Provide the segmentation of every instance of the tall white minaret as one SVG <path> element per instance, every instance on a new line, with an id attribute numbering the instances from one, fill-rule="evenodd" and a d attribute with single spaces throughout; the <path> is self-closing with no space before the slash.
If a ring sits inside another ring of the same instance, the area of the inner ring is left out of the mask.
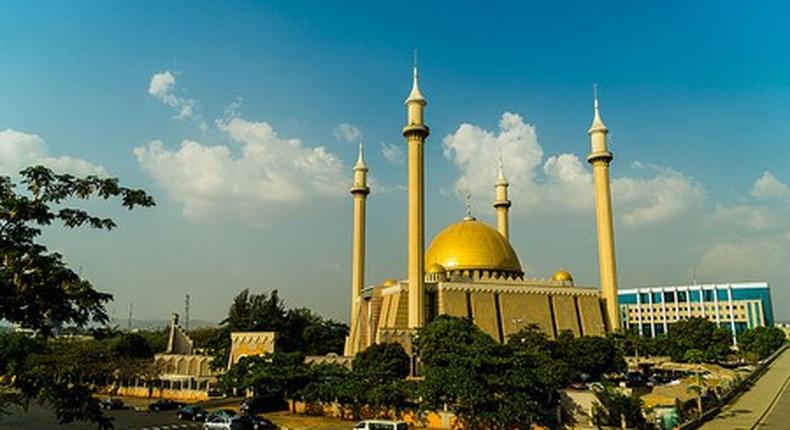
<path id="1" fill-rule="evenodd" d="M 370 191 L 366 181 L 368 169 L 364 162 L 362 142 L 360 143 L 358 158 L 353 170 L 354 174 L 354 181 L 351 191 L 353 198 L 354 213 L 353 224 L 352 255 L 352 271 L 351 282 L 352 286 L 351 315 L 351 328 L 346 347 L 345 355 L 353 355 L 357 352 L 361 338 L 359 315 L 360 309 L 360 296 L 364 286 L 365 256 L 366 212 L 366 199 Z"/>
<path id="2" fill-rule="evenodd" d="M 495 184 L 496 198 L 493 207 L 495 208 L 497 220 L 497 229 L 509 242 L 509 209 L 511 205 L 511 202 L 508 197 L 508 187 L 509 185 L 504 175 L 502 161 L 500 158 L 498 170 L 497 180 Z"/>
<path id="3" fill-rule="evenodd" d="M 406 139 L 408 151 L 408 226 L 407 230 L 408 248 L 407 264 L 408 268 L 408 327 L 413 329 L 421 327 L 424 322 L 425 293 L 424 288 L 424 153 L 423 147 L 430 130 L 424 123 L 424 111 L 427 101 L 420 92 L 418 71 L 415 53 L 415 60 L 413 68 L 413 83 L 411 91 L 405 102 L 407 110 L 407 123 L 403 129 L 403 135 Z"/>
<path id="4" fill-rule="evenodd" d="M 618 303 L 616 265 L 609 174 L 609 165 L 614 155 L 608 150 L 606 137 L 608 130 L 601 118 L 597 93 L 597 87 L 594 87 L 594 116 L 591 126 L 588 131 L 591 141 L 591 152 L 588 157 L 588 161 L 592 166 L 594 183 L 597 235 L 598 242 L 599 272 L 602 295 L 604 299 L 610 330 L 616 330 L 620 329 L 619 307 Z"/>

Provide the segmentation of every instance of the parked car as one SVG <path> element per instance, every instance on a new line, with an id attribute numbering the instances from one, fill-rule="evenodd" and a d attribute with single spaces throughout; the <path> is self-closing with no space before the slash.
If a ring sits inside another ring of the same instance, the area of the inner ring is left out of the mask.
<path id="1" fill-rule="evenodd" d="M 154 411 L 171 410 L 175 410 L 185 406 L 184 403 L 163 399 L 164 400 L 159 400 L 149 405 L 149 410 Z"/>
<path id="2" fill-rule="evenodd" d="M 250 413 L 255 414 L 280 410 L 287 409 L 288 405 L 282 399 L 275 396 L 256 396 L 244 400 L 241 404 L 240 408 L 246 407 Z"/>
<path id="3" fill-rule="evenodd" d="M 100 407 L 107 410 L 112 410 L 123 409 L 125 406 L 122 400 L 118 399 L 111 398 L 107 398 L 100 401 Z"/>
<path id="4" fill-rule="evenodd" d="M 408 430 L 408 426 L 406 422 L 402 421 L 376 420 L 365 420 L 356 424 L 354 428 L 356 430 Z"/>
<path id="5" fill-rule="evenodd" d="M 203 430 L 273 430 L 277 427 L 269 420 L 252 415 L 236 415 L 235 412 L 228 410 L 219 410 L 210 414 L 203 426 Z"/>
<path id="6" fill-rule="evenodd" d="M 177 412 L 177 418 L 183 420 L 204 421 L 208 414 L 206 410 L 198 406 L 190 405 L 180 408 Z"/>

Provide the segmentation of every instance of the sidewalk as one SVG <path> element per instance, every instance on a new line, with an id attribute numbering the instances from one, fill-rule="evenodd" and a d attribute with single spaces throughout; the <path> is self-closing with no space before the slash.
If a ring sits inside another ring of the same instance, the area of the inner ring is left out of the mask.
<path id="1" fill-rule="evenodd" d="M 767 371 L 749 390 L 745 392 L 734 402 L 724 407 L 716 417 L 702 426 L 701 430 L 747 430 L 753 428 L 763 416 L 774 404 L 775 399 L 779 397 L 786 388 L 786 384 L 790 377 L 790 347 L 771 364 Z"/>

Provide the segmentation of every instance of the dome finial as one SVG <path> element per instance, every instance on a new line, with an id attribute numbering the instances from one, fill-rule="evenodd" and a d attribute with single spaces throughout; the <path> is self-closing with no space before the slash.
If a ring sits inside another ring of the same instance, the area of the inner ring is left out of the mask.
<path id="1" fill-rule="evenodd" d="M 471 189 L 470 187 L 467 191 L 465 198 L 466 200 L 465 204 L 466 206 L 466 214 L 464 218 L 464 220 L 472 220 L 476 219 L 472 216 L 472 204 L 471 200 L 472 196 Z"/>
<path id="2" fill-rule="evenodd" d="M 597 84 L 593 84 L 594 108 L 594 117 L 590 128 L 587 133 L 592 133 L 598 131 L 605 133 L 609 131 L 603 122 L 600 114 L 600 110 L 598 94 Z"/>

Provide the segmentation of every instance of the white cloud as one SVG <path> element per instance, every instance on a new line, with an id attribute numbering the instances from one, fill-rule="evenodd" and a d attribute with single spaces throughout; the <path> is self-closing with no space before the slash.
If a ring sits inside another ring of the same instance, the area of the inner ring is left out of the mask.
<path id="1" fill-rule="evenodd" d="M 351 124 L 347 123 L 342 123 L 333 128 L 333 134 L 336 139 L 347 142 L 352 143 L 359 142 L 362 138 L 363 134 L 361 130 L 357 127 Z"/>
<path id="2" fill-rule="evenodd" d="M 90 175 L 106 176 L 107 172 L 102 166 L 91 163 L 83 159 L 69 156 L 50 156 L 47 144 L 40 136 L 10 129 L 0 131 L 0 174 L 7 175 L 14 175 L 26 167 L 34 165 L 44 165 L 59 173 L 69 173 L 81 176 Z"/>
<path id="3" fill-rule="evenodd" d="M 177 150 L 170 150 L 160 141 L 150 142 L 147 146 L 135 148 L 134 152 L 140 165 L 163 187 L 174 200 L 182 204 L 184 215 L 191 217 L 207 217 L 218 216 L 248 220 L 264 212 L 278 209 L 287 210 L 291 205 L 304 201 L 307 197 L 338 196 L 344 192 L 347 180 L 342 162 L 323 146 L 307 147 L 298 139 L 281 138 L 267 122 L 255 122 L 236 117 L 217 121 L 218 128 L 241 146 L 206 145 L 193 141 L 185 140 Z"/>
<path id="4" fill-rule="evenodd" d="M 715 210 L 710 219 L 714 225 L 723 226 L 729 229 L 746 229 L 759 232 L 788 226 L 788 214 L 768 206 L 743 204 L 730 206 L 722 205 L 717 205 Z"/>
<path id="5" fill-rule="evenodd" d="M 786 264 L 787 258 L 787 248 L 777 241 L 758 239 L 746 239 L 728 243 L 716 244 L 708 249 L 704 254 L 697 267 L 697 272 L 709 279 L 714 280 L 742 281 L 747 280 L 765 280 L 770 277 L 785 276 L 790 273 Z"/>
<path id="6" fill-rule="evenodd" d="M 766 170 L 761 177 L 757 179 L 750 191 L 750 195 L 756 198 L 765 200 L 776 199 L 790 199 L 790 190 L 787 185 L 782 182 L 771 173 Z"/>
<path id="7" fill-rule="evenodd" d="M 382 144 L 381 152 L 384 158 L 391 163 L 397 165 L 403 165 L 405 161 L 405 157 L 404 152 L 401 145 L 395 144 Z"/>
<path id="8" fill-rule="evenodd" d="M 655 223 L 674 218 L 679 215 L 691 209 L 700 205 L 705 197 L 705 193 L 701 184 L 692 178 L 670 168 L 655 166 L 651 166 L 654 176 L 647 178 L 617 177 L 612 184 L 612 192 L 615 199 L 623 204 L 623 220 L 629 225 L 641 225 Z"/>
<path id="9" fill-rule="evenodd" d="M 526 123 L 520 115 L 507 112 L 501 116 L 497 132 L 493 132 L 471 124 L 461 124 L 455 132 L 445 137 L 443 143 L 444 155 L 460 169 L 460 176 L 453 186 L 457 195 L 464 196 L 470 189 L 475 200 L 482 203 L 493 199 L 493 188 L 496 166 L 501 155 L 512 192 L 512 201 L 538 211 L 591 212 L 594 202 L 592 176 L 585 163 L 575 154 L 562 154 L 549 156 L 543 163 L 544 150 L 539 142 L 535 127 Z M 633 226 L 657 223 L 671 219 L 700 204 L 705 195 L 703 187 L 694 179 L 672 169 L 654 166 L 645 168 L 640 162 L 634 166 L 648 173 L 648 177 L 617 177 L 612 180 L 613 200 L 625 223 Z"/>
<path id="10" fill-rule="evenodd" d="M 196 113 L 196 102 L 192 99 L 182 97 L 176 94 L 177 84 L 175 75 L 171 71 L 167 70 L 163 72 L 157 73 L 152 76 L 149 84 L 148 93 L 176 111 L 176 118 L 181 120 L 186 119 L 192 119 L 203 131 L 208 127 L 200 115 Z"/>

